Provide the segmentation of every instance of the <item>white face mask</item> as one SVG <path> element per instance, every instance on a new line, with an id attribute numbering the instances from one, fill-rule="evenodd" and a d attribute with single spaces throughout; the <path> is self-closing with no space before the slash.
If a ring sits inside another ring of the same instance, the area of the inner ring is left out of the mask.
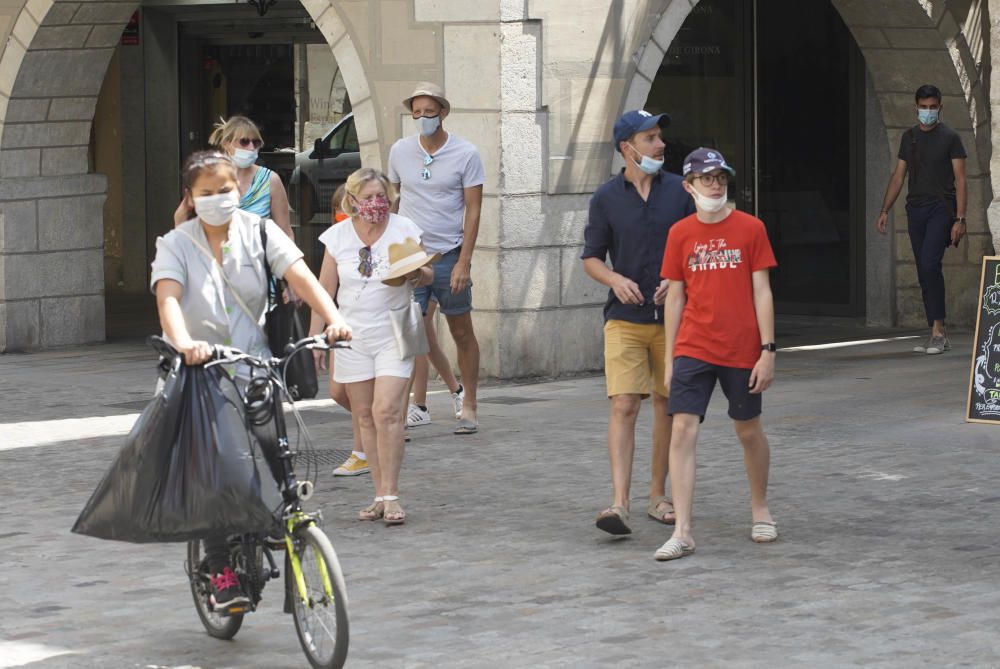
<path id="1" fill-rule="evenodd" d="M 707 213 L 715 213 L 720 211 L 726 206 L 728 199 L 725 193 L 718 198 L 709 197 L 701 194 L 692 187 L 692 194 L 694 198 L 697 209 Z"/>
<path id="2" fill-rule="evenodd" d="M 215 195 L 198 197 L 193 198 L 195 211 L 199 218 L 205 223 L 212 226 L 223 226 L 230 222 L 238 206 L 240 196 L 235 189 L 228 192 Z"/>
<path id="3" fill-rule="evenodd" d="M 440 116 L 436 116 L 434 117 L 420 117 L 416 119 L 420 134 L 423 136 L 428 137 L 432 135 L 437 131 L 441 124 Z"/>
<path id="4" fill-rule="evenodd" d="M 236 148 L 232 158 L 237 167 L 243 169 L 252 165 L 258 160 L 258 151 L 252 151 L 240 148 Z"/>

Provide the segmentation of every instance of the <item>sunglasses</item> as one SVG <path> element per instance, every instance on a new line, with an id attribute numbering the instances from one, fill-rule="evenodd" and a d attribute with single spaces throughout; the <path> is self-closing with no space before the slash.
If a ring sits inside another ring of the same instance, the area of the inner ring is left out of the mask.
<path id="1" fill-rule="evenodd" d="M 263 144 L 263 140 L 259 138 L 250 139 L 252 138 L 243 137 L 238 140 L 239 145 L 245 148 L 251 145 L 256 149 L 259 149 Z"/>
<path id="2" fill-rule="evenodd" d="M 367 246 L 359 249 L 359 262 L 358 269 L 359 273 L 362 277 L 369 278 L 372 276 L 373 270 L 373 260 L 370 246 Z"/>

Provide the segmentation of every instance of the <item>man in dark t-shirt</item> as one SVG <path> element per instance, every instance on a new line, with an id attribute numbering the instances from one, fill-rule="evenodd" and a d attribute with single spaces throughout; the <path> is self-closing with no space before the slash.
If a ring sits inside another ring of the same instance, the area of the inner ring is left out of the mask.
<path id="1" fill-rule="evenodd" d="M 942 106 L 940 90 L 933 85 L 923 85 L 915 92 L 915 100 L 919 123 L 902 134 L 897 165 L 888 185 L 876 226 L 880 233 L 886 233 L 889 210 L 898 196 L 905 176 L 909 175 L 906 208 L 909 233 L 928 324 L 932 328 L 927 344 L 915 346 L 913 351 L 934 355 L 951 349 L 945 326 L 945 286 L 942 268 L 943 255 L 949 245 L 957 245 L 966 233 L 965 217 L 967 198 L 965 151 L 958 133 L 939 121 Z"/>

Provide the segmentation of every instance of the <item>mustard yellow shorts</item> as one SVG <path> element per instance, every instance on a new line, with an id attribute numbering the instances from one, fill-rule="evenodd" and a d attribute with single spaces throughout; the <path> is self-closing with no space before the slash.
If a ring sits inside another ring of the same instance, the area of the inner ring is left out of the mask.
<path id="1" fill-rule="evenodd" d="M 653 392 L 665 398 L 668 392 L 664 384 L 665 362 L 665 330 L 663 324 L 640 324 L 617 320 L 608 320 L 604 326 L 605 348 L 605 371 L 608 397 L 625 394 L 638 394 L 645 397 Z"/>

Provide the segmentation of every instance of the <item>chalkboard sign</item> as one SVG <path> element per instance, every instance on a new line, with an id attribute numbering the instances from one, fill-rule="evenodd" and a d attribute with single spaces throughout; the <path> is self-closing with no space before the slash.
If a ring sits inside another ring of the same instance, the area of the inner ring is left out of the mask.
<path id="1" fill-rule="evenodd" d="M 975 334 L 970 379 L 970 386 L 966 420 L 970 422 L 993 423 L 1000 423 L 1000 256 L 989 256 L 983 258 L 982 272 L 979 295 L 979 304 Z"/>

